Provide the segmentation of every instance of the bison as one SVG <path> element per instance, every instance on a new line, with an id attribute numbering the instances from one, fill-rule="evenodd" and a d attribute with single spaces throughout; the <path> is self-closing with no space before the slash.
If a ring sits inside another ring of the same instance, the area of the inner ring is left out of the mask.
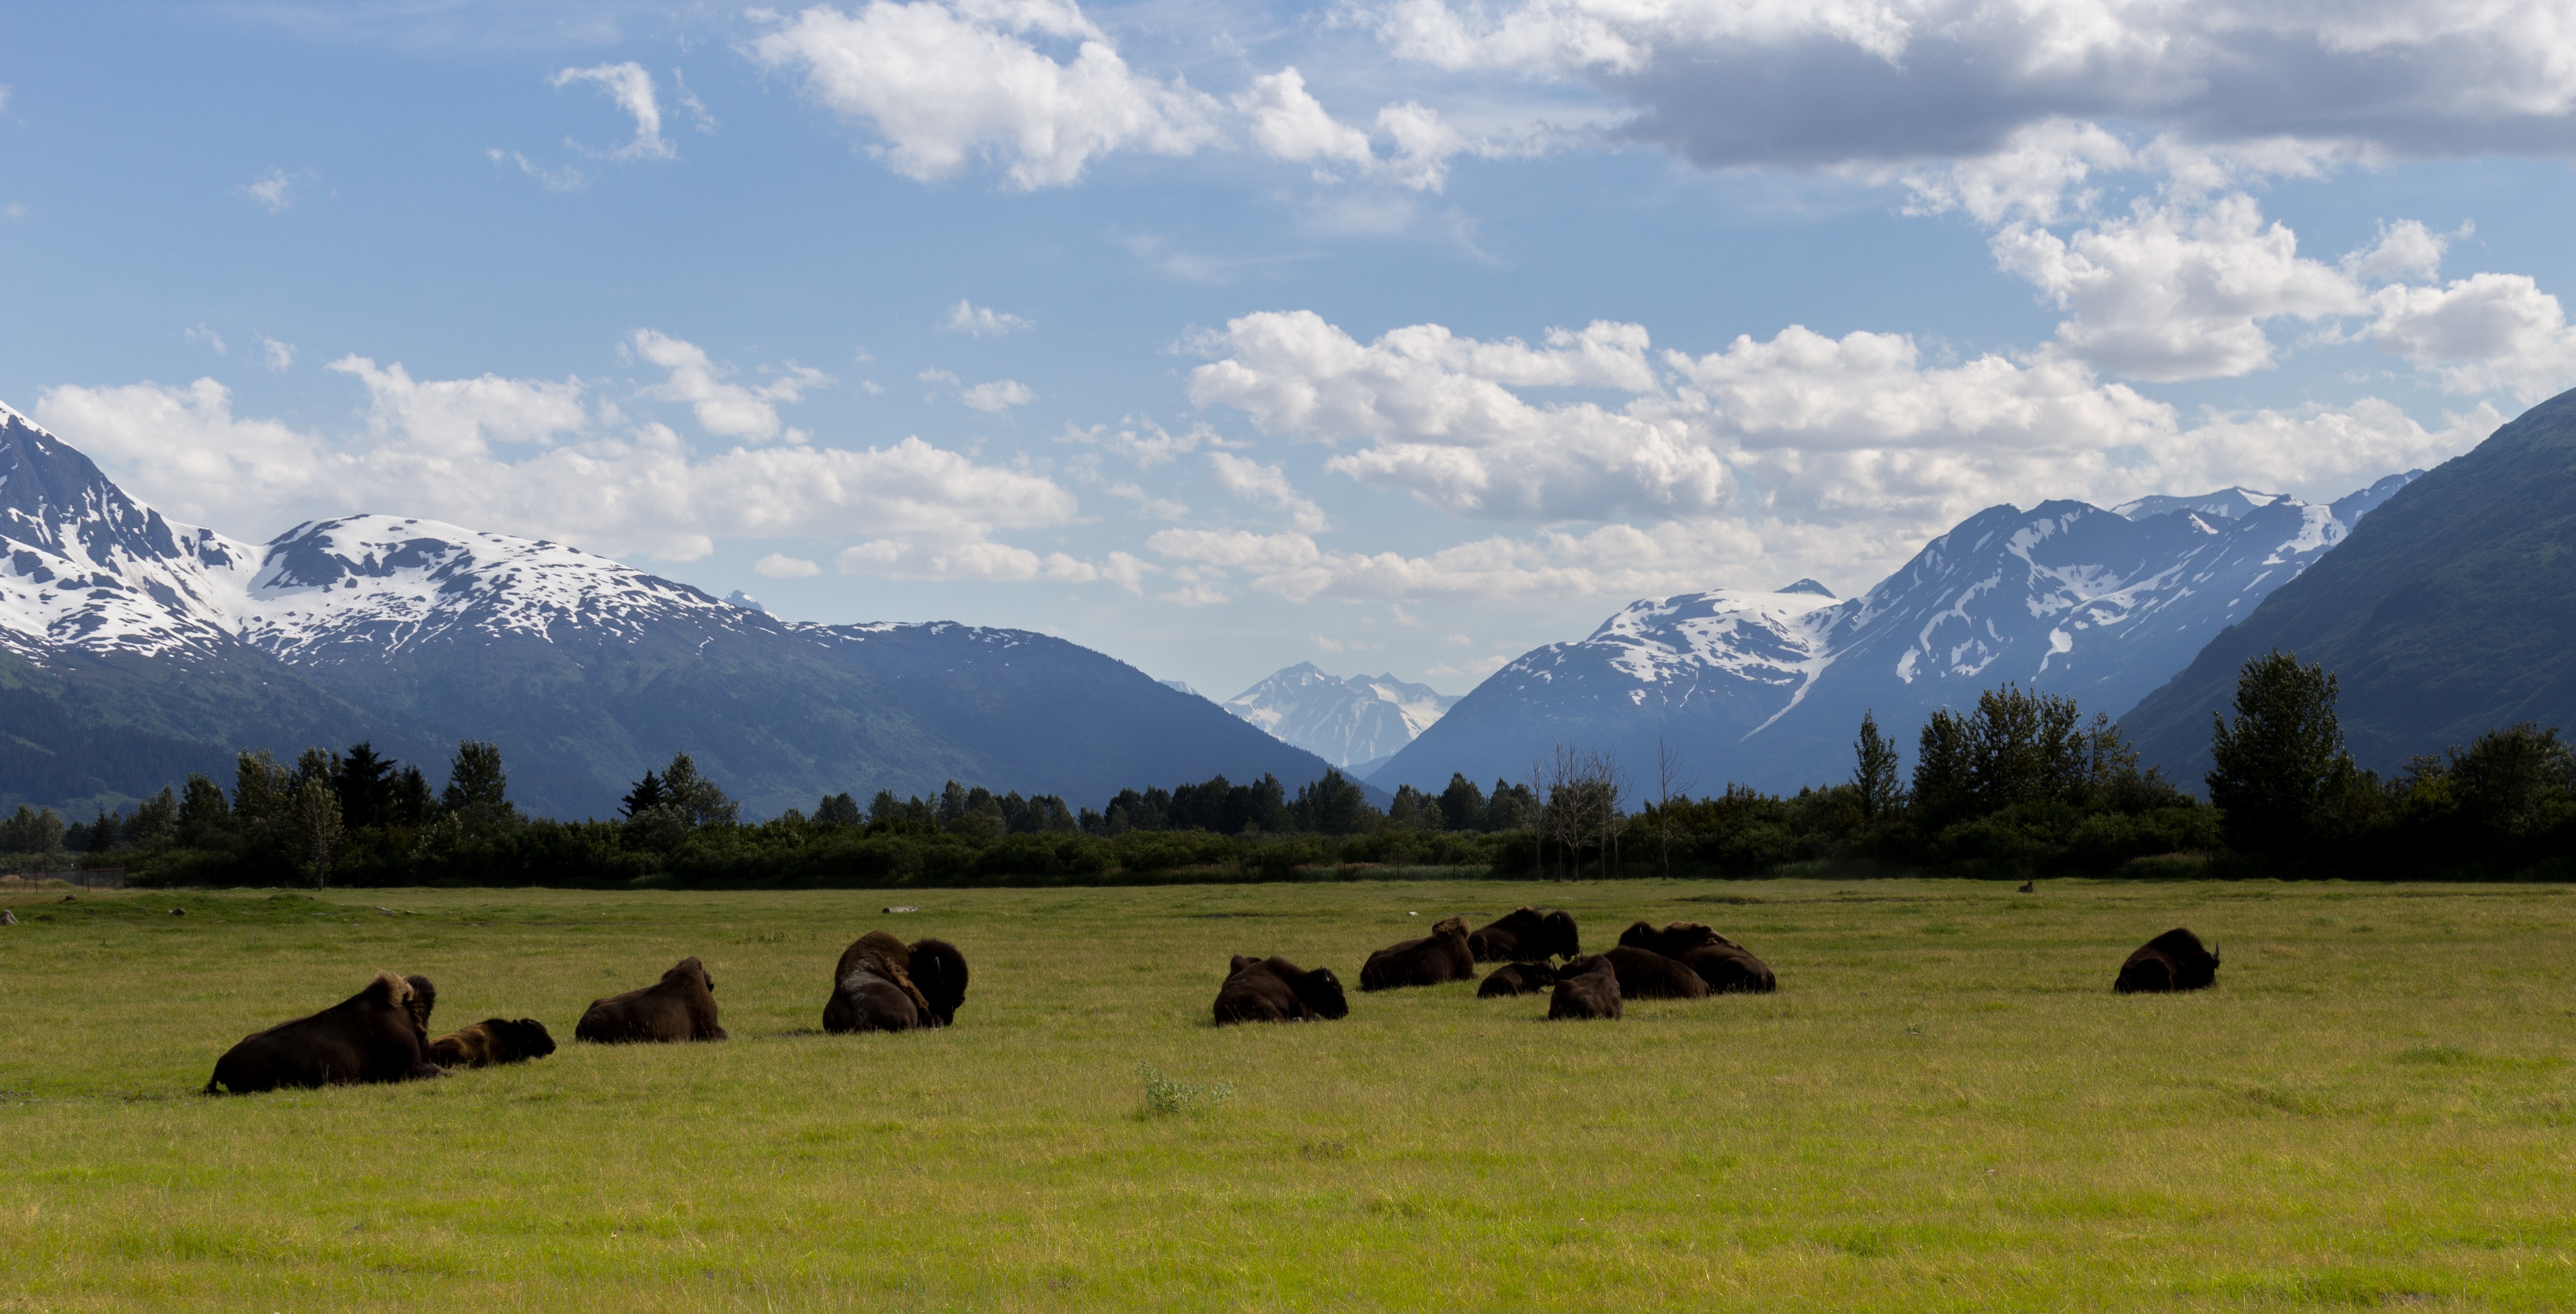
<path id="1" fill-rule="evenodd" d="M 1545 963 L 1509 963 L 1488 975 L 1479 987 L 1478 998 L 1500 998 L 1539 993 L 1552 987 L 1557 979 L 1556 970 Z"/>
<path id="2" fill-rule="evenodd" d="M 2205 948 L 2195 933 L 2186 928 L 2176 928 L 2159 935 L 2132 953 L 2123 963 L 2114 985 L 2118 993 L 2158 993 L 2195 990 L 2212 986 L 2220 961 L 2214 946 Z"/>
<path id="3" fill-rule="evenodd" d="M 441 1075 L 426 1059 L 426 1029 L 436 990 L 426 978 L 383 972 L 354 996 L 318 1013 L 255 1033 L 233 1046 L 219 1060 L 204 1090 L 209 1096 L 223 1090 L 240 1095 L 286 1087 L 310 1088 L 341 1084 L 391 1082 Z"/>
<path id="4" fill-rule="evenodd" d="M 1557 978 L 1548 1013 L 1548 1020 L 1620 1019 L 1623 1015 L 1622 993 L 1615 969 L 1606 956 L 1594 955 L 1569 962 Z"/>
<path id="5" fill-rule="evenodd" d="M 551 1055 L 557 1046 L 541 1022 L 525 1018 L 513 1020 L 495 1017 L 431 1040 L 427 1053 L 429 1062 L 443 1068 L 478 1068 L 522 1062 Z"/>
<path id="6" fill-rule="evenodd" d="M 1710 992 L 1707 984 L 1689 965 L 1651 950 L 1622 945 L 1611 949 L 1600 955 L 1613 966 L 1623 998 L 1668 998 L 1691 999 L 1705 998 Z"/>
<path id="7" fill-rule="evenodd" d="M 719 1025 L 713 983 L 699 959 L 693 955 L 678 962 L 654 985 L 592 1002 L 576 1026 L 576 1040 L 594 1043 L 710 1041 L 727 1039 L 727 1032 Z"/>
<path id="8" fill-rule="evenodd" d="M 1581 953 L 1575 920 L 1563 910 L 1540 910 L 1525 906 L 1471 933 L 1468 944 L 1476 962 L 1518 962 L 1543 961 L 1552 957 L 1572 958 Z"/>
<path id="9" fill-rule="evenodd" d="M 1331 969 L 1302 970 L 1285 958 L 1274 956 L 1263 960 L 1240 954 L 1231 960 L 1229 974 L 1213 1003 L 1214 1024 L 1220 1026 L 1236 1023 L 1343 1019 L 1349 1012 L 1343 987 Z"/>
<path id="10" fill-rule="evenodd" d="M 1777 990 L 1776 977 L 1764 963 L 1736 942 L 1704 924 L 1675 922 L 1658 929 L 1640 920 L 1621 933 L 1620 946 L 1652 951 L 1690 966 L 1713 993 L 1769 993 Z"/>
<path id="11" fill-rule="evenodd" d="M 960 951 L 941 939 L 924 939 L 907 945 L 890 932 L 871 931 L 845 949 L 834 970 L 834 990 L 824 1009 L 823 1029 L 834 1034 L 940 1027 L 951 1024 L 967 990 L 968 968 Z"/>
<path id="12" fill-rule="evenodd" d="M 1705 924 L 1673 922 L 1660 929 L 1640 919 L 1621 933 L 1617 943 L 1623 946 L 1646 949 L 1677 960 L 1691 950 L 1711 945 L 1719 945 L 1740 948 L 1735 942 Z"/>
<path id="13" fill-rule="evenodd" d="M 1363 966 L 1361 989 L 1368 992 L 1410 986 L 1423 986 L 1475 979 L 1474 957 L 1468 943 L 1469 934 L 1463 918 L 1452 916 L 1435 923 L 1429 937 L 1405 941 L 1373 953 Z"/>

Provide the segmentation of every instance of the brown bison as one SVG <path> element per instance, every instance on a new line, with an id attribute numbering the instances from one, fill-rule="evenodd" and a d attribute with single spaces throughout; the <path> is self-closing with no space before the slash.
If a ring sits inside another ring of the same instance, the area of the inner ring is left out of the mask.
<path id="1" fill-rule="evenodd" d="M 2118 993 L 2157 993 L 2196 990 L 2212 986 L 2220 961 L 2214 947 L 2205 948 L 2195 933 L 2186 928 L 2176 928 L 2159 935 L 2132 953 L 2125 961 L 2114 984 Z"/>
<path id="2" fill-rule="evenodd" d="M 1475 979 L 1474 957 L 1468 943 L 1469 934 L 1463 918 L 1452 916 L 1435 924 L 1429 937 L 1405 941 L 1373 953 L 1363 966 L 1361 989 L 1370 992 L 1392 988 L 1433 985 Z"/>
<path id="3" fill-rule="evenodd" d="M 724 1040 L 728 1035 L 719 1024 L 713 983 L 700 960 L 693 956 L 674 964 L 655 985 L 592 1002 L 576 1026 L 576 1040 L 594 1043 L 665 1042 Z"/>
<path id="4" fill-rule="evenodd" d="M 442 1068 L 478 1068 L 522 1062 L 551 1055 L 557 1048 L 544 1024 L 529 1018 L 513 1020 L 494 1017 L 434 1039 L 428 1046 L 428 1061 Z"/>
<path id="5" fill-rule="evenodd" d="M 1615 969 L 1606 956 L 1594 955 L 1569 962 L 1558 976 L 1550 1003 L 1548 1020 L 1620 1019 L 1624 1012 L 1621 988 Z"/>
<path id="6" fill-rule="evenodd" d="M 1557 974 L 1555 969 L 1544 963 L 1509 963 L 1489 974 L 1479 986 L 1478 998 L 1500 998 L 1539 993 L 1550 989 L 1556 982 Z"/>
<path id="7" fill-rule="evenodd" d="M 1640 920 L 1622 932 L 1619 942 L 1621 946 L 1648 950 L 1691 966 L 1712 993 L 1769 993 L 1777 990 L 1776 978 L 1770 968 L 1736 942 L 1704 924 L 1675 922 L 1658 929 Z"/>
<path id="8" fill-rule="evenodd" d="M 889 932 L 871 931 L 847 947 L 835 967 L 833 992 L 824 1009 L 824 1030 L 836 1034 L 940 1027 L 951 1024 L 967 990 L 968 970 L 961 952 L 944 940 L 924 939 L 908 945 Z"/>
<path id="9" fill-rule="evenodd" d="M 1710 992 L 1706 983 L 1689 965 L 1653 951 L 1624 945 L 1609 949 L 1602 956 L 1613 966 L 1623 998 L 1667 998 L 1690 999 L 1705 998 Z"/>
<path id="10" fill-rule="evenodd" d="M 1333 1020 L 1345 1017 L 1349 1011 L 1343 987 L 1331 969 L 1302 970 L 1285 958 L 1274 956 L 1263 960 L 1240 954 L 1231 960 L 1229 974 L 1216 997 L 1213 1008 L 1215 1026 L 1247 1022 Z"/>
<path id="11" fill-rule="evenodd" d="M 1580 951 L 1576 922 L 1563 910 L 1540 910 L 1525 906 L 1473 932 L 1468 941 L 1476 962 L 1520 962 L 1543 961 L 1553 957 L 1574 958 Z"/>
<path id="12" fill-rule="evenodd" d="M 1624 946 L 1646 949 L 1677 960 L 1691 950 L 1710 945 L 1742 948 L 1735 942 L 1705 924 L 1673 922 L 1660 929 L 1640 919 L 1621 933 L 1617 943 Z"/>
<path id="13" fill-rule="evenodd" d="M 312 1088 L 338 1084 L 392 1082 L 442 1075 L 426 1059 L 426 1029 L 436 990 L 426 978 L 384 972 L 354 996 L 320 1012 L 249 1035 L 221 1056 L 204 1091 L 210 1095 L 225 1090 L 240 1095 L 286 1087 Z"/>

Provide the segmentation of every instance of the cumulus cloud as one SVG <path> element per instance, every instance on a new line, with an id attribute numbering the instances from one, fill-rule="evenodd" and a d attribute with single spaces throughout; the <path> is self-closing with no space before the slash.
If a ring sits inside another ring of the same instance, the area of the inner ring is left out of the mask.
<path id="1" fill-rule="evenodd" d="M 1024 405 L 1034 400 L 1037 394 L 1025 385 L 1011 379 L 1000 379 L 977 384 L 960 390 L 959 398 L 969 408 L 989 414 L 1000 414 L 1015 406 Z"/>
<path id="2" fill-rule="evenodd" d="M 2541 400 L 2576 383 L 2576 330 L 2570 329 L 2561 303 L 2525 275 L 2482 273 L 2441 286 L 2393 286 L 2381 289 L 2373 298 L 2380 315 L 2366 332 L 2376 343 L 2437 374 L 2446 388 L 2467 394 L 2506 390 L 2525 403 Z"/>
<path id="3" fill-rule="evenodd" d="M 949 312 L 941 326 L 944 331 L 963 332 L 975 337 L 996 337 L 1034 327 L 1032 321 L 1018 315 L 974 306 L 967 299 L 961 299 Z"/>
<path id="4" fill-rule="evenodd" d="M 1292 66 L 1273 74 L 1257 76 L 1234 100 L 1235 107 L 1248 121 L 1253 141 L 1272 157 L 1293 162 L 1323 161 L 1366 167 L 1376 163 L 1368 132 L 1336 121 L 1306 89 L 1302 75 Z"/>
<path id="5" fill-rule="evenodd" d="M 852 12 L 818 5 L 784 20 L 750 44 L 751 55 L 764 67 L 797 73 L 813 97 L 846 119 L 865 122 L 880 142 L 869 149 L 899 173 L 922 180 L 953 176 L 979 157 L 995 161 L 1015 188 L 1032 189 L 1071 184 L 1096 158 L 1128 148 L 1185 156 L 1217 140 L 1217 102 L 1177 79 L 1167 84 L 1131 70 L 1107 37 L 1071 0 L 873 0 Z M 1038 47 L 1039 40 L 1073 48 L 1062 62 Z"/>
<path id="6" fill-rule="evenodd" d="M 759 559 L 753 566 L 755 573 L 770 578 L 806 578 L 821 574 L 821 567 L 814 561 L 773 552 Z"/>
<path id="7" fill-rule="evenodd" d="M 1303 533 L 1314 533 L 1326 529 L 1328 521 L 1320 506 L 1296 493 L 1279 464 L 1265 465 L 1224 452 L 1214 452 L 1209 458 L 1220 486 L 1238 498 L 1269 503 L 1290 514 L 1292 527 Z"/>
<path id="8" fill-rule="evenodd" d="M 1690 580 L 1890 568 L 1928 538 L 1987 505 L 2078 496 L 2106 506 L 2144 493 L 2244 484 L 2312 497 L 2334 497 L 2395 470 L 2439 462 L 2482 439 L 2502 418 L 2483 404 L 2429 431 L 2385 401 L 2297 411 L 2181 414 L 2055 349 L 1934 364 L 1909 336 L 1858 332 L 1835 339 L 1794 325 L 1763 341 L 1747 336 L 1706 355 L 1654 351 L 1642 326 L 1607 324 L 1547 335 L 1542 345 L 1462 339 L 1433 324 L 1410 327 L 1363 345 L 1309 312 L 1248 315 L 1206 346 L 1224 356 L 1192 376 L 1200 404 L 1238 408 L 1266 431 L 1358 448 L 1330 457 L 1326 469 L 1464 515 L 1539 522 L 1624 520 L 1675 527 L 1646 531 L 1659 548 L 1611 535 L 1599 556 L 1573 555 L 1566 535 L 1503 539 L 1423 559 L 1332 552 L 1306 530 L 1279 535 L 1176 527 L 1151 540 L 1158 554 L 1202 573 L 1190 587 L 1221 593 L 1230 571 L 1250 575 L 1256 587 L 1297 599 L 1364 588 L 1516 596 L 1512 590 L 1681 587 Z M 1522 394 L 1571 385 L 1633 394 L 1625 404 L 1551 402 Z M 1245 488 L 1264 466 L 1238 466 Z"/>
<path id="9" fill-rule="evenodd" d="M 2448 246 L 2449 235 L 2433 233 L 2421 221 L 2407 220 L 2394 225 L 2380 224 L 2378 239 L 2372 246 L 2348 254 L 2339 264 L 2344 272 L 2358 281 L 2372 283 L 2437 278 Z M 2465 224 L 2459 236 L 2466 236 L 2474 228 Z"/>
<path id="10" fill-rule="evenodd" d="M 258 179 L 236 189 L 238 193 L 248 196 L 262 205 L 272 214 L 282 213 L 293 205 L 295 198 L 294 192 L 298 177 L 274 166 Z"/>
<path id="11" fill-rule="evenodd" d="M 1472 137 L 1443 120 L 1438 111 L 1411 100 L 1382 107 L 1375 118 L 1375 133 L 1335 119 L 1307 89 L 1301 71 L 1290 65 L 1275 73 L 1256 76 L 1229 104 L 1243 120 L 1253 146 L 1275 159 L 1313 165 L 1318 179 L 1333 180 L 1348 175 L 1391 182 L 1419 191 L 1442 191 L 1451 159 L 1462 154 L 1489 158 L 1533 154 L 1545 149 L 1552 134 L 1536 126 L 1523 126 L 1518 133 Z M 1375 141 L 1386 140 L 1390 149 L 1381 156 Z"/>
<path id="12" fill-rule="evenodd" d="M 676 159 L 676 151 L 661 134 L 662 118 L 652 77 L 639 63 L 630 61 L 582 68 L 561 68 L 549 81 L 557 90 L 575 82 L 588 82 L 599 86 L 636 123 L 633 138 L 623 145 L 599 154 L 616 161 Z M 697 106 L 697 113 L 705 120 L 703 106 Z"/>
<path id="13" fill-rule="evenodd" d="M 700 454 L 659 423 L 612 429 L 607 406 L 584 409 L 591 387 L 578 380 L 413 380 L 404 368 L 348 356 L 331 367 L 364 382 L 370 397 L 365 431 L 335 440 L 272 420 L 234 415 L 230 390 L 208 378 L 187 386 L 58 387 L 41 394 L 39 420 L 87 452 L 139 495 L 183 520 L 256 536 L 301 519 L 365 511 L 425 515 L 476 527 L 572 542 L 596 551 L 688 560 L 707 555 L 718 537 L 846 537 L 863 532 L 873 542 L 961 561 L 1010 551 L 989 541 L 994 532 L 1062 526 L 1079 513 L 1073 496 L 1040 473 L 985 463 L 910 437 L 889 445 L 856 450 L 815 446 L 740 447 Z"/>
<path id="14" fill-rule="evenodd" d="M 263 364 L 272 372 L 283 372 L 291 368 L 295 357 L 295 349 L 293 345 L 263 335 L 256 335 L 261 346 Z"/>
<path id="15" fill-rule="evenodd" d="M 1397 56 L 1442 68 L 1586 83 L 1632 112 L 1625 135 L 1664 145 L 1710 168 L 1761 163 L 1824 164 L 1991 155 L 2018 130 L 2055 119 L 2119 120 L 2175 130 L 2196 141 L 2230 142 L 2282 136 L 2350 138 L 2408 154 L 2569 153 L 2576 145 L 2576 62 L 2563 57 L 2571 34 L 2558 6 L 2503 0 L 2437 5 L 2414 0 L 2218 0 L 2197 4 L 1999 4 L 1989 0 L 1832 0 L 1792 5 L 1703 0 L 1525 0 L 1493 6 L 1443 0 L 1379 0 L 1359 12 Z"/>
<path id="16" fill-rule="evenodd" d="M 832 378 L 818 370 L 791 364 L 769 382 L 752 387 L 729 381 L 730 369 L 715 365 L 704 351 L 693 344 L 646 328 L 632 333 L 626 345 L 636 356 L 669 372 L 665 381 L 642 390 L 645 397 L 690 404 L 700 427 L 710 434 L 766 442 L 783 435 L 791 442 L 804 442 L 808 436 L 801 430 L 784 428 L 776 408 L 778 403 L 795 403 L 809 390 L 830 385 Z"/>

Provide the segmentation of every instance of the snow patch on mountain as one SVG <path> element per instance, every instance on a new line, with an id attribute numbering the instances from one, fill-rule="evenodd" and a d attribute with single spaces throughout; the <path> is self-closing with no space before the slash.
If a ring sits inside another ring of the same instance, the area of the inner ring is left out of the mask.
<path id="1" fill-rule="evenodd" d="M 1304 748 L 1343 768 L 1389 758 L 1439 720 L 1459 700 L 1423 685 L 1400 681 L 1391 675 L 1335 677 L 1307 662 L 1279 670 L 1222 705 L 1230 712 L 1289 744 Z"/>

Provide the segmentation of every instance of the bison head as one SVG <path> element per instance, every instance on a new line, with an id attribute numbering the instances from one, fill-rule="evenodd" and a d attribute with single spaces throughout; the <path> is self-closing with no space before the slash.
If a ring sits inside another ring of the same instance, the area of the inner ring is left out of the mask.
<path id="1" fill-rule="evenodd" d="M 493 1028 L 506 1053 L 521 1059 L 541 1058 L 555 1053 L 556 1045 L 544 1025 L 534 1019 L 523 1018 L 515 1020 L 498 1020 Z"/>
<path id="2" fill-rule="evenodd" d="M 662 979 L 662 984 L 686 987 L 691 984 L 701 985 L 711 995 L 715 987 L 711 977 L 698 957 L 692 956 L 682 960 L 666 971 Z"/>
<path id="3" fill-rule="evenodd" d="M 1571 915 L 1563 910 L 1553 910 L 1545 915 L 1534 944 L 1525 947 L 1541 954 L 1572 958 L 1581 953 L 1577 926 Z"/>
<path id="4" fill-rule="evenodd" d="M 935 1025 L 945 1026 L 953 1023 L 956 1010 L 962 1006 L 967 990 L 969 974 L 965 959 L 954 946 L 943 940 L 926 938 L 911 944 L 909 976 L 927 1003 Z"/>
<path id="5" fill-rule="evenodd" d="M 1345 992 L 1337 976 L 1329 968 L 1318 968 L 1305 973 L 1291 982 L 1292 991 L 1308 1008 L 1329 1019 L 1341 1019 L 1349 1013 Z"/>

